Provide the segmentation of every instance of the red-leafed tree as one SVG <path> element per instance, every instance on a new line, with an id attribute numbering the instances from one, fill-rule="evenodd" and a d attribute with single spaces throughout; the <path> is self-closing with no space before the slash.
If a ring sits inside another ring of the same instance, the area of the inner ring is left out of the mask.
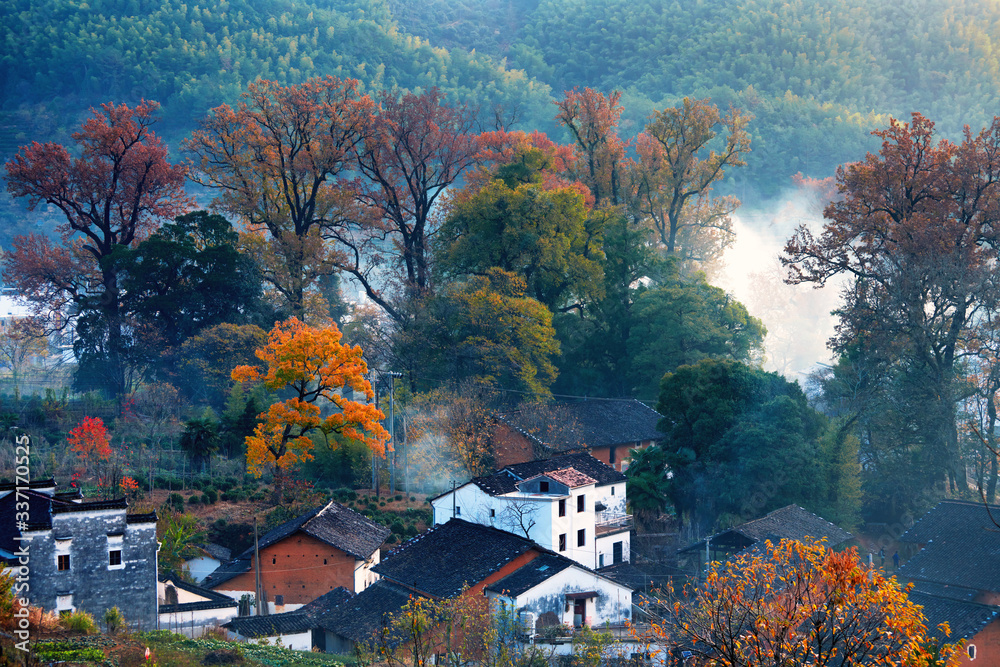
<path id="1" fill-rule="evenodd" d="M 251 83 L 236 109 L 226 105 L 216 108 L 184 145 L 195 157 L 195 179 L 220 191 L 215 206 L 242 219 L 252 232 L 244 238 L 258 249 L 264 277 L 295 317 L 304 318 L 309 298 L 315 294 L 317 281 L 347 260 L 337 248 L 324 243 L 322 236 L 351 237 L 345 226 L 358 222 L 354 205 L 353 188 L 341 177 L 352 168 L 356 157 L 355 149 L 367 131 L 375 106 L 372 100 L 359 92 L 357 79 L 313 78 L 299 85 L 287 86 L 264 80 Z"/>
<path id="2" fill-rule="evenodd" d="M 567 91 L 563 100 L 557 102 L 558 110 L 556 119 L 568 128 L 574 140 L 578 158 L 575 171 L 578 179 L 590 188 L 598 205 L 604 204 L 617 205 L 624 203 L 623 194 L 623 172 L 629 168 L 625 156 L 625 145 L 617 134 L 617 127 L 623 108 L 620 104 L 622 92 L 614 91 L 609 96 L 589 88 L 582 90 Z"/>
<path id="3" fill-rule="evenodd" d="M 863 452 L 863 459 L 891 462 L 894 477 L 910 469 L 924 490 L 946 478 L 955 492 L 968 490 L 966 464 L 960 451 L 956 423 L 958 402 L 971 392 L 961 377 L 967 358 L 983 348 L 984 329 L 1000 307 L 996 279 L 1000 248 L 1000 118 L 976 135 L 967 129 L 961 144 L 934 139 L 934 123 L 916 112 L 909 123 L 892 120 L 889 128 L 873 132 L 884 141 L 878 154 L 868 154 L 863 161 L 838 169 L 836 180 L 839 196 L 824 209 L 825 224 L 818 236 L 803 224 L 787 243 L 782 261 L 789 269 L 788 282 L 822 285 L 839 274 L 850 281 L 843 291 L 844 303 L 837 313 L 841 321 L 830 347 L 857 363 L 866 361 L 881 386 L 893 387 L 892 408 L 904 411 L 894 425 L 906 449 L 891 458 L 886 450 Z M 865 447 L 875 447 L 887 441 L 865 424 Z M 861 410 L 861 423 L 870 418 Z"/>
<path id="4" fill-rule="evenodd" d="M 432 208 L 442 193 L 479 159 L 484 139 L 475 130 L 475 114 L 465 106 L 446 104 L 442 93 L 435 88 L 421 95 L 386 92 L 379 99 L 381 109 L 358 153 L 358 165 L 365 179 L 360 198 L 378 221 L 359 233 L 337 233 L 328 236 L 347 250 L 348 260 L 341 268 L 352 274 L 364 287 L 368 295 L 397 321 L 405 317 L 380 279 L 384 272 L 381 267 L 387 262 L 400 263 L 403 270 L 403 288 L 409 295 L 419 295 L 431 285 L 428 249 Z"/>
<path id="5" fill-rule="evenodd" d="M 172 218 L 186 210 L 189 202 L 184 193 L 185 168 L 168 163 L 166 146 L 151 130 L 158 104 L 144 101 L 137 106 L 103 104 L 74 136 L 76 155 L 62 145 L 36 142 L 22 148 L 16 157 L 6 164 L 8 191 L 15 197 L 27 197 L 29 211 L 44 203 L 57 208 L 66 219 L 58 227 L 55 241 L 40 235 L 16 238 L 13 251 L 3 258 L 4 282 L 15 287 L 41 314 L 64 314 L 71 303 L 88 323 L 80 330 L 85 349 L 77 350 L 103 374 L 101 385 L 118 396 L 128 391 L 131 382 L 125 317 L 122 311 L 118 272 L 114 262 L 106 260 L 118 246 L 130 246 L 152 231 L 161 220 Z"/>

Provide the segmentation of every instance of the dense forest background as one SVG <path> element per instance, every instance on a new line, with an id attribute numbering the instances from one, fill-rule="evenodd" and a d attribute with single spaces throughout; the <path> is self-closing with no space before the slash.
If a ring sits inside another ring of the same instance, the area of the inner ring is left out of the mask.
<path id="1" fill-rule="evenodd" d="M 976 395 L 991 403 L 1000 390 L 993 374 L 982 393 L 957 386 L 972 373 L 958 363 L 938 373 L 948 392 L 925 396 L 921 360 L 867 358 L 846 339 L 836 351 L 839 357 L 808 389 L 825 399 L 821 420 L 799 386 L 761 368 L 765 360 L 789 378 L 821 356 L 779 358 L 770 341 L 811 339 L 823 351 L 834 302 L 761 289 L 751 298 L 722 283 L 707 261 L 688 271 L 697 250 L 716 257 L 730 242 L 729 232 L 707 235 L 707 245 L 648 235 L 663 224 L 663 195 L 671 187 L 649 139 L 659 126 L 663 155 L 678 142 L 667 111 L 692 107 L 706 119 L 721 109 L 709 127 L 725 127 L 707 148 L 738 144 L 721 180 L 707 180 L 693 218 L 718 210 L 724 219 L 741 205 L 736 237 L 785 218 L 790 225 L 772 231 L 776 245 L 753 256 L 762 276 L 797 222 L 817 221 L 838 165 L 861 160 L 882 141 L 871 132 L 918 111 L 937 124 L 932 137 L 961 141 L 963 127 L 984 128 L 1000 105 L 1000 67 L 992 43 L 1000 34 L 1000 1 L 862 3 L 753 0 L 722 2 L 503 0 L 237 0 L 204 5 L 178 0 L 12 0 L 0 5 L 0 159 L 6 162 L 32 140 L 69 144 L 93 109 L 104 103 L 160 102 L 156 130 L 179 162 L 181 142 L 204 160 L 224 132 L 209 111 L 259 87 L 299 84 L 326 75 L 359 80 L 359 90 L 384 104 L 376 117 L 407 118 L 398 103 L 411 91 L 434 114 L 455 114 L 458 140 L 500 129 L 544 132 L 511 139 L 488 173 L 462 167 L 436 191 L 454 187 L 446 220 L 433 219 L 430 203 L 416 215 L 434 229 L 413 248 L 433 255 L 436 273 L 407 278 L 399 300 L 354 313 L 345 335 L 363 346 L 370 363 L 406 372 L 404 401 L 425 413 L 470 402 L 468 423 L 482 422 L 475 409 L 490 402 L 460 385 L 439 396 L 444 380 L 474 375 L 452 351 L 462 343 L 485 365 L 531 371 L 493 377 L 509 395 L 633 398 L 719 424 L 713 405 L 733 417 L 727 431 L 648 460 L 648 509 L 658 512 L 668 503 L 706 525 L 748 514 L 745 496 L 721 500 L 702 517 L 684 507 L 695 488 L 726 489 L 750 467 L 764 486 L 774 470 L 816 461 L 813 489 L 783 488 L 769 502 L 801 502 L 844 521 L 895 519 L 943 494 L 942 450 L 947 450 L 950 493 L 965 494 L 967 467 L 994 496 L 998 470 L 988 442 L 959 442 L 957 404 Z M 201 215 L 172 223 L 128 252 L 110 253 L 94 266 L 122 271 L 122 308 L 153 325 L 163 349 L 138 341 L 128 349 L 153 357 L 129 362 L 181 392 L 185 433 L 221 427 L 233 456 L 272 396 L 234 394 L 224 373 L 216 388 L 183 366 L 194 358 L 206 369 L 224 368 L 218 351 L 252 353 L 274 321 L 309 310 L 303 294 L 321 294 L 330 316 L 346 321 L 339 274 L 324 265 L 282 310 L 262 296 L 257 270 L 285 276 L 265 262 L 243 272 L 229 220 Z M 51 236 L 60 216 L 42 206 L 30 214 L 5 192 L 0 198 L 0 248 L 10 251 L 13 237 L 34 231 Z M 385 158 L 368 146 L 330 181 L 361 175 L 369 184 L 358 200 L 384 223 L 391 218 L 375 175 Z M 345 445 L 322 464 L 331 483 L 355 486 L 366 477 L 366 450 Z M 688 389 L 731 385 L 731 395 L 692 406 L 671 398 L 662 374 L 702 362 L 682 379 Z M 149 297 L 165 282 L 155 274 L 177 256 L 199 269 L 163 309 Z M 230 297 L 235 313 L 207 312 L 170 320 L 210 288 Z M 355 280 L 382 262 L 398 228 L 367 240 L 370 265 L 355 267 Z M 296 231 L 304 248 L 309 234 L 343 245 L 352 240 L 333 226 L 310 230 Z M 607 172 L 566 167 L 564 157 L 575 150 L 578 159 L 607 159 Z M 494 351 L 505 318 L 521 323 L 520 338 Z M 996 322 L 992 292 L 974 303 L 990 313 L 953 328 Z M 556 286 L 517 272 L 524 262 L 559 276 Z M 594 128 L 601 140 L 587 148 L 571 133 L 572 124 Z M 539 255 L 535 236 L 560 240 L 562 251 Z M 220 188 L 232 174 L 209 174 L 201 163 L 202 185 Z M 208 207 L 213 193 L 187 183 L 198 207 Z M 613 192 L 623 174 L 631 180 L 632 201 Z M 93 349 L 94 368 L 106 367 L 107 350 Z M 980 420 L 992 434 L 996 415 L 983 408 Z M 469 239 L 501 239 L 494 248 L 462 243 Z M 590 101 L 605 106 L 585 113 L 572 106 Z M 780 285 L 783 276 L 767 275 L 762 287 Z M 761 414 L 778 426 L 760 434 Z M 928 429 L 921 415 L 934 415 L 937 432 Z M 211 456 L 192 444 L 199 465 Z M 668 484 L 663 465 L 681 472 Z M 230 202 L 233 217 L 253 215 Z M 465 109 L 475 109 L 475 122 L 465 126 Z M 102 341 L 97 318 L 88 333 Z M 238 268 L 213 271 L 223 259 Z M 68 421 L 50 433 L 59 442 Z M 704 470 L 731 470 L 709 480 Z M 903 404 L 899 417 L 885 409 Z"/>
<path id="2" fill-rule="evenodd" d="M 5 158 L 28 140 L 59 139 L 73 129 L 89 107 L 110 100 L 134 103 L 145 97 L 163 103 L 164 134 L 174 142 L 191 130 L 209 108 L 234 100 L 257 76 L 292 84 L 320 74 L 360 78 L 369 88 L 442 89 L 452 98 L 491 108 L 498 103 L 519 119 L 518 128 L 554 131 L 551 101 L 573 86 L 624 90 L 621 132 L 639 133 L 652 109 L 675 105 L 682 96 L 709 97 L 721 108 L 733 104 L 754 114 L 754 146 L 746 168 L 732 173 L 724 187 L 750 205 L 778 194 L 796 172 L 821 179 L 876 146 L 868 133 L 888 119 L 919 111 L 936 121 L 945 136 L 958 136 L 964 123 L 981 128 L 999 105 L 1000 67 L 994 49 L 1000 13 L 994 0 L 874 3 L 847 0 L 824 4 L 762 0 L 707 2 L 532 0 L 371 0 L 290 2 L 239 0 L 202 6 L 195 2 L 126 0 L 13 0 L 0 7 L 0 153 Z"/>

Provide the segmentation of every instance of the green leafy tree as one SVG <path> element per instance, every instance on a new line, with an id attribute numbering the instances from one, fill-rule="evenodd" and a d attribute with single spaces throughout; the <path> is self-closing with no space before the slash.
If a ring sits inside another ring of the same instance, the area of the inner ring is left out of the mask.
<path id="1" fill-rule="evenodd" d="M 666 463 L 673 474 L 667 491 L 678 515 L 706 532 L 719 522 L 750 519 L 793 502 L 816 510 L 824 498 L 821 439 L 826 429 L 826 418 L 809 406 L 802 390 L 782 377 L 730 360 L 702 360 L 696 364 L 683 366 L 663 377 L 657 410 L 665 416 L 659 427 L 666 433 Z"/>
<path id="2" fill-rule="evenodd" d="M 437 260 L 446 275 L 484 275 L 489 268 L 497 267 L 523 277 L 529 294 L 552 311 L 580 308 L 595 297 L 601 296 L 602 284 L 601 260 L 603 260 L 601 226 L 603 216 L 588 214 L 583 190 L 575 186 L 547 187 L 539 182 L 541 150 L 531 149 L 532 154 L 499 170 L 497 178 L 470 195 L 459 199 L 439 232 Z M 538 165 L 514 176 L 512 171 L 533 159 Z"/>
<path id="3" fill-rule="evenodd" d="M 648 529 L 651 524 L 665 512 L 669 501 L 667 494 L 669 482 L 666 465 L 667 456 L 665 451 L 661 446 L 655 445 L 639 450 L 633 450 L 628 468 L 626 472 L 628 501 L 634 517 L 640 526 Z"/>
<path id="4" fill-rule="evenodd" d="M 682 279 L 673 267 L 664 284 L 645 291 L 638 295 L 631 310 L 632 323 L 628 341 L 633 385 L 638 396 L 654 397 L 662 374 L 683 365 L 710 358 L 750 362 L 761 357 L 766 330 L 761 322 L 749 314 L 746 308 L 723 290 L 709 284 L 702 273 Z"/>
<path id="5" fill-rule="evenodd" d="M 413 323 L 399 336 L 397 350 L 402 362 L 413 368 L 420 379 L 437 383 L 474 379 L 506 389 L 525 392 L 540 397 L 550 396 L 549 388 L 558 373 L 554 361 L 560 349 L 552 324 L 552 315 L 541 303 L 525 295 L 526 285 L 522 278 L 498 268 L 491 268 L 482 277 L 476 276 L 462 284 L 449 285 L 437 295 L 425 300 Z"/>
<path id="6" fill-rule="evenodd" d="M 219 432 L 220 424 L 211 408 L 207 408 L 201 416 L 187 421 L 184 430 L 181 434 L 179 442 L 181 448 L 188 453 L 194 466 L 204 470 L 206 465 L 210 462 L 211 455 L 219 450 Z"/>

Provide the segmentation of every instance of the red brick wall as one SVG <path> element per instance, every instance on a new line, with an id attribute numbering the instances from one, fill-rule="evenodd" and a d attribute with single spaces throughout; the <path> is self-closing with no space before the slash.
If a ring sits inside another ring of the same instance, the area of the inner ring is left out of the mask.
<path id="1" fill-rule="evenodd" d="M 354 557 L 308 535 L 297 533 L 260 551 L 261 571 L 261 580 L 269 602 L 275 602 L 275 595 L 284 595 L 284 604 L 302 604 L 307 603 L 339 586 L 354 592 Z M 255 576 L 252 564 L 250 571 L 221 584 L 215 590 L 255 590 Z"/>
<path id="2" fill-rule="evenodd" d="M 496 466 L 498 470 L 510 465 L 534 461 L 536 457 L 533 444 L 527 438 L 517 431 L 502 423 L 496 426 L 492 435 L 492 439 L 496 458 Z"/>
<path id="3" fill-rule="evenodd" d="M 628 458 L 633 449 L 644 448 L 652 443 L 652 441 L 645 441 L 639 444 L 630 443 L 615 445 L 615 463 L 611 464 L 610 459 L 610 454 L 611 446 L 606 446 L 594 447 L 589 450 L 590 454 L 607 465 L 612 465 L 617 471 L 622 472 L 622 462 Z"/>
<path id="4" fill-rule="evenodd" d="M 967 644 L 976 646 L 976 660 L 969 660 L 967 649 L 963 651 L 963 660 L 958 664 L 976 667 L 1000 667 L 1000 620 L 995 620 L 975 636 L 968 640 Z"/>

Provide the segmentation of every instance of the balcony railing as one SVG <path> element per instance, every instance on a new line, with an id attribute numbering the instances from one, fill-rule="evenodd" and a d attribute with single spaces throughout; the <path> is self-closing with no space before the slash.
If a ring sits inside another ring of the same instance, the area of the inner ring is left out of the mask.
<path id="1" fill-rule="evenodd" d="M 598 535 L 605 533 L 616 532 L 624 530 L 631 529 L 633 524 L 633 519 L 632 515 L 624 514 L 614 514 L 603 512 L 599 512 L 596 516 L 595 527 Z"/>

